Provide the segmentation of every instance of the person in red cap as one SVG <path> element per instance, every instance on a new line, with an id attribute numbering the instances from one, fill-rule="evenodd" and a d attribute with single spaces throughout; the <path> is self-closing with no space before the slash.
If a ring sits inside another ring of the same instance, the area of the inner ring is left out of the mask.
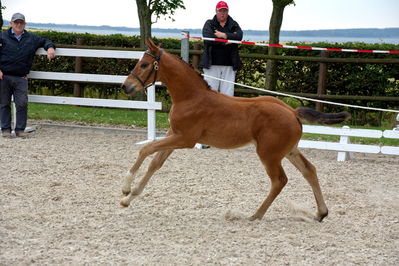
<path id="1" fill-rule="evenodd" d="M 205 75 L 234 82 L 236 71 L 241 67 L 241 62 L 238 51 L 238 44 L 235 44 L 227 42 L 210 41 L 204 40 L 205 45 L 203 54 L 199 66 L 202 67 Z M 243 33 L 239 25 L 229 14 L 229 8 L 226 2 L 221 1 L 216 4 L 216 14 L 213 18 L 206 21 L 202 31 L 203 37 L 242 41 Z M 205 76 L 205 79 L 213 90 L 218 91 L 224 94 L 232 96 L 234 95 L 234 84 L 221 81 L 211 78 Z"/>

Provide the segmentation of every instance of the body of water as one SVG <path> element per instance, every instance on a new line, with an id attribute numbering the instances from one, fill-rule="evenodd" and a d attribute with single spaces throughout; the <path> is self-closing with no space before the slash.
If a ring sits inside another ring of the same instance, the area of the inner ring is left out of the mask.
<path id="1" fill-rule="evenodd" d="M 362 38 L 352 37 L 339 37 L 335 36 L 331 37 L 325 36 L 320 37 L 316 36 L 290 36 L 280 35 L 280 42 L 323 42 L 336 43 L 353 42 L 376 43 L 380 43 L 399 44 L 399 38 L 368 38 L 360 37 Z M 34 27 L 36 28 L 46 30 L 51 30 L 64 32 L 88 33 L 105 35 L 116 34 L 120 34 L 132 36 L 133 35 L 140 35 L 140 32 L 136 30 L 113 30 L 105 29 L 81 28 L 59 27 L 53 26 L 55 27 Z M 152 35 L 156 37 L 167 38 L 181 38 L 182 35 L 180 33 L 172 31 L 171 32 L 165 31 L 159 32 L 153 29 Z M 264 41 L 268 41 L 268 35 L 250 34 L 246 34 L 244 29 L 244 35 L 243 40 L 250 41 L 259 42 Z M 191 33 L 192 36 L 201 37 L 201 33 L 194 32 L 196 33 Z"/>
<path id="2" fill-rule="evenodd" d="M 280 35 L 280 42 L 322 42 L 335 43 L 356 42 L 360 42 L 373 44 L 374 43 L 380 43 L 399 44 L 399 38 L 363 38 L 365 37 L 360 38 L 350 37 L 352 38 L 346 37 L 330 37 L 322 36 L 324 37 L 311 36 L 313 37 L 305 36 L 288 36 Z M 244 39 L 254 41 L 268 41 L 268 36 L 250 35 L 246 36 L 244 35 Z"/>

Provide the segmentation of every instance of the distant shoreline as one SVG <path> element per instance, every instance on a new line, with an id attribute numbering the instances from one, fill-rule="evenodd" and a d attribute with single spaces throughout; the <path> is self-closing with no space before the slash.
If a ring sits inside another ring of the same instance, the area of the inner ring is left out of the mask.
<path id="1" fill-rule="evenodd" d="M 336 37 L 361 37 L 388 38 L 399 38 L 399 27 L 395 28 L 365 28 L 343 29 L 312 30 L 284 31 L 284 30 L 279 33 L 283 36 L 318 36 L 325 37 L 323 36 Z M 27 23 L 31 27 L 44 27 L 80 29 L 110 30 L 115 31 L 124 31 L 131 32 L 140 31 L 140 28 L 118 27 L 104 25 L 102 26 L 91 26 L 71 24 L 64 24 L 42 23 Z M 200 33 L 203 31 L 200 29 L 192 29 L 187 28 L 183 29 L 171 28 L 166 29 L 162 28 L 152 28 L 152 31 L 157 32 L 174 32 L 179 33 L 182 31 L 188 31 L 194 33 Z M 251 35 L 269 35 L 269 31 L 265 30 L 243 30 Z"/>
<path id="2" fill-rule="evenodd" d="M 281 31 L 279 39 L 283 42 L 326 42 L 354 42 L 377 43 L 382 43 L 399 44 L 399 27 L 397 28 L 367 28 L 345 29 L 313 30 L 287 31 Z M 140 35 L 140 28 L 119 27 L 107 26 L 108 25 L 98 26 L 93 26 L 70 24 L 38 23 L 28 23 L 26 27 L 42 30 L 47 30 L 82 33 L 107 34 Z M 152 28 L 153 37 L 162 37 L 179 38 L 182 31 L 189 31 L 192 36 L 202 36 L 202 29 L 175 29 Z M 244 40 L 259 41 L 268 41 L 269 35 L 269 31 L 253 30 L 244 30 Z M 8 21 L 4 21 L 4 25 L 8 25 Z"/>

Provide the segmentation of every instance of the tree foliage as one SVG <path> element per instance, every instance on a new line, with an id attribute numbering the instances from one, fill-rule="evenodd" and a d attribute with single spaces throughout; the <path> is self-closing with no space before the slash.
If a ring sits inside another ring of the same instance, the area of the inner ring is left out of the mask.
<path id="1" fill-rule="evenodd" d="M 3 19 L 2 10 L 6 8 L 2 6 L 1 0 L 0 1 L 0 30 L 3 26 L 3 22 L 4 23 Z"/>
<path id="2" fill-rule="evenodd" d="M 173 16 L 178 8 L 186 9 L 182 0 L 136 0 L 138 14 L 139 18 L 140 26 L 140 34 L 141 40 L 140 45 L 143 49 L 145 46 L 145 39 L 151 36 L 151 28 L 152 24 L 156 23 L 162 16 L 166 16 L 166 18 L 173 20 Z"/>
<path id="3" fill-rule="evenodd" d="M 175 14 L 175 10 L 179 8 L 186 9 L 182 0 L 166 0 L 162 1 L 158 0 L 159 1 L 153 1 L 152 9 L 156 18 L 155 22 L 154 23 L 162 16 L 167 16 L 167 18 L 172 20 L 173 22 L 174 20 L 173 15 Z"/>

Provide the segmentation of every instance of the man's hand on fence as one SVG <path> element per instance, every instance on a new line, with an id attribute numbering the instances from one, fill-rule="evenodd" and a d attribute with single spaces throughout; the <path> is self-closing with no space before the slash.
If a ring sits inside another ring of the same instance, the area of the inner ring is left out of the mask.
<path id="1" fill-rule="evenodd" d="M 53 57 L 54 59 L 56 55 L 55 53 L 55 49 L 50 47 L 49 49 L 48 47 L 47 53 L 47 57 L 49 61 L 53 59 Z"/>

